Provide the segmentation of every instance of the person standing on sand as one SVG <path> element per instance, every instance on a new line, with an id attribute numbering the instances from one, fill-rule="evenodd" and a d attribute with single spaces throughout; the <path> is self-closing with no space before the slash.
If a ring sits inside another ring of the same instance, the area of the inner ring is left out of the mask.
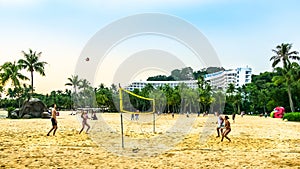
<path id="1" fill-rule="evenodd" d="M 51 113 L 52 111 L 51 116 L 52 128 L 48 133 L 47 135 L 48 137 L 53 130 L 53 135 L 54 137 L 57 129 L 57 124 L 56 113 L 57 115 L 56 108 L 56 104 L 54 104 Z"/>
<path id="2" fill-rule="evenodd" d="M 244 112 L 243 110 L 241 113 L 241 117 L 243 117 L 245 113 Z"/>
<path id="3" fill-rule="evenodd" d="M 84 129 L 86 125 L 88 127 L 86 131 L 87 135 L 88 133 L 89 128 L 90 130 L 90 126 L 87 122 L 87 119 L 89 119 L 87 112 L 84 112 L 83 110 L 81 117 L 83 119 L 82 124 L 82 128 L 79 133 L 80 135 L 81 133 Z"/>
<path id="4" fill-rule="evenodd" d="M 235 117 L 236 115 L 233 111 L 232 118 L 234 124 L 235 122 Z"/>
<path id="5" fill-rule="evenodd" d="M 224 120 L 220 114 L 218 113 L 216 113 L 218 120 L 217 121 L 217 125 L 218 123 L 216 130 L 217 128 L 217 137 L 220 137 L 220 131 L 222 136 L 223 133 L 223 129 L 224 125 L 223 126 Z"/>
<path id="6" fill-rule="evenodd" d="M 186 115 L 186 117 L 189 117 L 189 112 L 187 110 Z"/>
<path id="7" fill-rule="evenodd" d="M 268 113 L 266 111 L 264 115 L 265 117 L 266 119 L 268 117 Z"/>
<path id="8" fill-rule="evenodd" d="M 221 143 L 223 141 L 224 137 L 230 141 L 228 142 L 231 142 L 230 138 L 227 137 L 227 136 L 230 132 L 231 131 L 230 122 L 228 121 L 229 117 L 227 116 L 225 116 L 225 130 L 223 134 L 222 135 Z"/>
<path id="9" fill-rule="evenodd" d="M 135 120 L 137 120 L 138 122 L 139 118 L 139 110 L 137 110 L 135 116 Z"/>

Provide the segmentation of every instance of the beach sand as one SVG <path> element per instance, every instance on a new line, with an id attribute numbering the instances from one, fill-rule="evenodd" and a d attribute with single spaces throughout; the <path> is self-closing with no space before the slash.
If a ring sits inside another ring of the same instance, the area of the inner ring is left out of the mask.
<path id="1" fill-rule="evenodd" d="M 68 112 L 60 112 L 58 119 L 58 128 L 56 136 L 45 136 L 51 127 L 50 119 L 12 119 L 0 118 L 0 168 L 160 168 L 187 168 L 191 169 L 198 168 L 300 168 L 300 123 L 294 122 L 286 122 L 279 119 L 246 116 L 242 117 L 237 116 L 234 124 L 230 118 L 232 131 L 228 136 L 232 139 L 232 143 L 225 139 L 220 143 L 220 138 L 216 138 L 214 117 L 197 117 L 193 115 L 189 119 L 183 115 L 175 115 L 174 119 L 169 115 L 162 115 L 156 119 L 156 133 L 152 133 L 153 123 L 150 116 L 144 119 L 142 115 L 139 122 L 131 121 L 128 115 L 124 115 L 124 150 L 121 146 L 120 127 L 120 114 L 96 114 L 100 118 L 96 121 L 88 120 L 92 127 L 90 134 L 77 134 L 81 127 L 79 115 L 73 116 Z M 0 112 L 2 115 L 6 112 Z"/>

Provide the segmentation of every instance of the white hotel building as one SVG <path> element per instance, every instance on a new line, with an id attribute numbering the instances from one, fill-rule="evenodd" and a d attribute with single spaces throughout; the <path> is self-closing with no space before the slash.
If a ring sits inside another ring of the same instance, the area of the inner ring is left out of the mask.
<path id="1" fill-rule="evenodd" d="M 171 87 L 174 88 L 174 87 L 179 85 L 181 83 L 185 83 L 188 87 L 192 88 L 196 88 L 198 87 L 197 84 L 197 80 L 189 80 L 185 81 L 144 81 L 134 82 L 125 89 L 132 91 L 135 89 L 139 89 L 140 90 L 146 86 L 148 84 L 154 85 L 153 86 L 154 88 L 158 88 L 159 86 L 163 86 L 163 85 L 167 84 Z"/>
<path id="2" fill-rule="evenodd" d="M 212 87 L 221 88 L 225 89 L 226 88 L 227 88 L 230 83 L 233 83 L 236 87 L 240 87 L 246 84 L 251 82 L 252 69 L 247 67 L 245 68 L 240 68 L 228 70 L 217 72 L 210 74 L 206 74 L 204 78 L 204 80 L 208 82 Z M 188 87 L 193 88 L 197 88 L 197 80 L 189 80 L 185 81 L 144 81 L 134 82 L 125 89 L 132 91 L 135 89 L 139 89 L 140 90 L 146 86 L 148 84 L 152 84 L 154 88 L 165 85 L 165 84 L 169 84 L 169 86 L 173 88 L 181 83 L 185 83 Z"/>
<path id="3" fill-rule="evenodd" d="M 241 87 L 246 84 L 251 82 L 252 69 L 247 67 L 245 68 L 240 68 L 228 70 L 217 72 L 210 74 L 206 74 L 204 77 L 205 81 L 206 81 L 212 86 L 218 88 L 224 88 L 228 87 L 229 84 L 232 83 L 236 86 L 234 87 Z"/>

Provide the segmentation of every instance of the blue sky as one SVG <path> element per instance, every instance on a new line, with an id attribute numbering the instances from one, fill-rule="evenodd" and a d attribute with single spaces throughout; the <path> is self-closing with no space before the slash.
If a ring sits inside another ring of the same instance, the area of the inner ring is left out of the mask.
<path id="1" fill-rule="evenodd" d="M 45 0 L 30 0 L 26 1 L 18 0 L 0 0 L 0 65 L 7 61 L 13 61 L 21 58 L 21 51 L 30 48 L 34 50 L 43 52 L 41 59 L 49 63 L 46 68 L 46 77 L 41 77 L 37 75 L 35 84 L 37 92 L 49 92 L 52 90 L 64 90 L 67 79 L 73 74 L 77 60 L 84 46 L 93 35 L 103 27 L 118 19 L 135 14 L 153 12 L 168 14 L 176 16 L 194 25 L 203 33 L 213 46 L 217 53 L 222 65 L 226 68 L 232 68 L 250 66 L 256 74 L 265 71 L 272 71 L 269 59 L 272 55 L 271 49 L 282 42 L 293 43 L 294 50 L 300 50 L 299 18 L 300 14 L 299 8 L 300 2 L 293 0 L 282 1 L 260 0 L 169 0 L 162 1 L 158 0 L 153 0 L 149 2 L 145 0 L 111 1 L 98 1 L 88 0 L 84 1 L 58 0 L 49 1 Z"/>

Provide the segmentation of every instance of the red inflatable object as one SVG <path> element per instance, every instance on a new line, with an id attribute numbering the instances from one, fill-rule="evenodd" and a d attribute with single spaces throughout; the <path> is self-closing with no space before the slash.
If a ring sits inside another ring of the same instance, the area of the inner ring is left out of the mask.
<path id="1" fill-rule="evenodd" d="M 283 118 L 284 112 L 285 114 L 285 109 L 282 107 L 278 107 L 274 108 L 274 118 Z"/>

